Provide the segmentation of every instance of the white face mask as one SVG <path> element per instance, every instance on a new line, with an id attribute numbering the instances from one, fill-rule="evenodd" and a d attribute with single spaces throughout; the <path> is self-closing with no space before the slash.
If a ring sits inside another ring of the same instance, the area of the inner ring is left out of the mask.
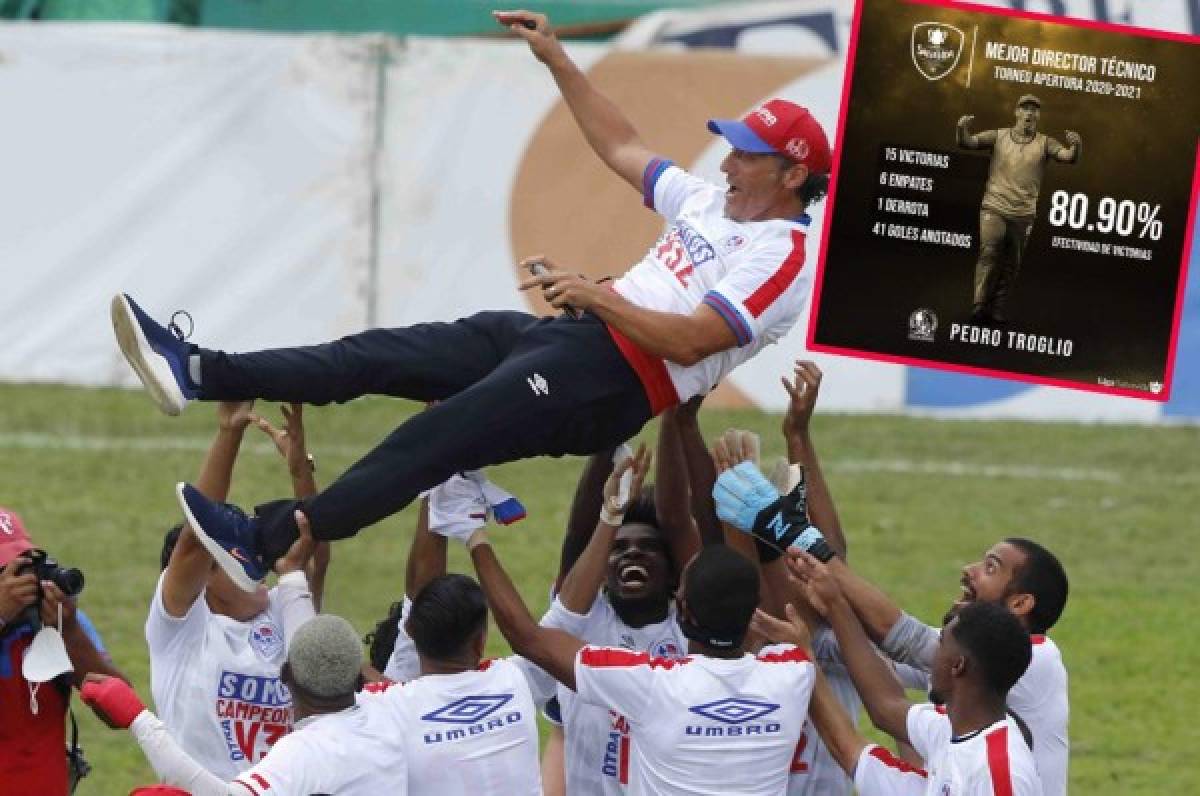
<path id="1" fill-rule="evenodd" d="M 22 675 L 30 684 L 30 709 L 35 716 L 38 712 L 36 693 L 38 686 L 66 673 L 74 671 L 59 629 L 54 627 L 43 626 L 25 653 L 22 665 Z M 61 606 L 59 612 L 59 628 L 62 625 Z"/>

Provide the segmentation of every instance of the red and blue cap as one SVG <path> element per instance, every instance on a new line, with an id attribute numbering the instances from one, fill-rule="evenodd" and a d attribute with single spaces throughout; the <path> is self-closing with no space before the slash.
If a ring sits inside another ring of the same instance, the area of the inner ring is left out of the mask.
<path id="1" fill-rule="evenodd" d="M 778 154 L 807 167 L 812 174 L 827 174 L 832 168 L 832 151 L 824 130 L 808 109 L 783 99 L 772 99 L 752 111 L 740 120 L 712 119 L 707 124 L 709 130 L 724 137 L 732 147 L 746 152 Z"/>

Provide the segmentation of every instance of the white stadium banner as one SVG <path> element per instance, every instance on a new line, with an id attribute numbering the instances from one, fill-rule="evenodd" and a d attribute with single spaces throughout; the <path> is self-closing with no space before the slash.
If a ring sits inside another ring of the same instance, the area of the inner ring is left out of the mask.
<path id="1" fill-rule="evenodd" d="M 0 380 L 131 385 L 108 328 L 107 297 L 126 289 L 160 317 L 182 307 L 195 316 L 199 342 L 235 350 L 320 341 L 366 327 L 450 319 L 483 309 L 530 309 L 529 298 L 517 292 L 517 259 L 537 253 L 590 275 L 621 273 L 656 239 L 662 223 L 586 149 L 544 69 L 516 41 L 231 33 L 159 26 L 0 24 L 0 87 L 7 102 L 3 129 L 0 231 Z M 648 144 L 700 175 L 717 180 L 724 146 L 703 128 L 708 117 L 740 115 L 764 98 L 778 94 L 808 105 L 833 135 L 840 99 L 849 14 L 841 0 L 795 0 L 651 15 L 635 24 L 615 45 L 571 45 L 572 55 L 633 119 Z M 919 412 L 955 415 L 1154 421 L 1166 416 L 1200 417 L 1200 384 L 1183 372 L 1200 342 L 1188 343 L 1184 319 L 1175 395 L 1167 406 L 835 357 L 816 357 L 829 375 L 821 403 L 830 410 Z M 783 406 L 779 377 L 803 351 L 806 318 L 791 336 L 736 372 L 716 398 L 725 405 Z M 1187 0 L 1163 15 L 1110 0 L 1105 7 L 1139 24 L 1189 30 Z M 817 267 L 820 223 L 810 235 L 808 267 Z M 1200 315 L 1194 298 L 1186 313 Z"/>

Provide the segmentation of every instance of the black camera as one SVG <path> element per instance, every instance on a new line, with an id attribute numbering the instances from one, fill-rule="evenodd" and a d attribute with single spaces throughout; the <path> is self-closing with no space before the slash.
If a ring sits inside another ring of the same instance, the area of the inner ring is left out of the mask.
<path id="1" fill-rule="evenodd" d="M 74 597 L 81 593 L 84 587 L 85 581 L 82 571 L 76 568 L 63 567 L 43 550 L 37 549 L 32 549 L 23 554 L 23 558 L 15 560 L 20 564 L 16 574 L 23 574 L 27 572 L 33 572 L 39 581 L 49 581 L 53 583 L 68 597 Z"/>

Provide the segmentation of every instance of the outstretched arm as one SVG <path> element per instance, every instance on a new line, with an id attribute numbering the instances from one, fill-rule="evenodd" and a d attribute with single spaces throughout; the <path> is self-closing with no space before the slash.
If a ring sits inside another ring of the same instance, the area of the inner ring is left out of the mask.
<path id="1" fill-rule="evenodd" d="M 960 147 L 970 149 L 986 149 L 994 147 L 998 133 L 994 129 L 977 134 L 971 134 L 970 125 L 974 118 L 974 115 L 964 115 L 959 119 L 956 129 L 957 142 Z"/>
<path id="2" fill-rule="evenodd" d="M 608 556 L 616 533 L 629 506 L 641 491 L 642 484 L 651 462 L 651 454 L 642 444 L 635 455 L 618 463 L 605 484 L 603 492 L 603 503 L 595 529 L 586 548 L 564 579 L 558 595 L 563 607 L 575 614 L 586 615 L 594 602 L 605 579 Z M 622 482 L 628 472 L 629 476 L 624 490 Z"/>
<path id="3" fill-rule="evenodd" d="M 555 583 L 556 590 L 585 549 L 596 526 L 596 518 L 599 514 L 603 501 L 603 487 L 612 471 L 616 448 L 608 448 L 589 457 L 580 476 L 569 512 L 567 526 L 560 553 L 559 569 Z"/>
<path id="4" fill-rule="evenodd" d="M 875 726 L 901 741 L 907 741 L 907 717 L 910 706 L 903 689 L 893 672 L 872 646 L 852 608 L 843 595 L 837 579 L 827 565 L 806 554 L 800 554 L 808 566 L 798 574 L 804 586 L 805 593 L 814 609 L 821 613 L 833 629 L 838 641 L 844 662 Z"/>
<path id="5" fill-rule="evenodd" d="M 594 87 L 588 78 L 570 59 L 554 34 L 546 15 L 520 10 L 493 12 L 495 19 L 527 42 L 535 57 L 547 66 L 576 122 L 591 148 L 608 167 L 640 193 L 643 188 L 644 171 L 654 155 L 642 142 L 632 124 L 620 109 Z"/>
<path id="6" fill-rule="evenodd" d="M 253 423 L 271 438 L 287 465 L 292 482 L 295 498 L 306 498 L 317 494 L 318 490 L 315 478 L 315 459 L 308 453 L 303 416 L 303 404 L 293 403 L 281 406 L 284 423 L 283 429 L 277 428 L 261 415 L 253 415 Z M 331 558 L 331 544 L 327 541 L 316 542 L 314 553 L 305 568 L 306 575 L 315 609 L 320 610 L 325 580 Z"/>
<path id="7" fill-rule="evenodd" d="M 690 487 L 689 473 L 684 445 L 684 436 L 695 423 L 701 397 L 697 397 L 685 405 L 668 408 L 660 417 L 660 426 L 654 485 L 655 504 L 658 522 L 677 570 L 681 569 L 700 548 L 700 539 L 691 510 L 693 498 Z M 711 484 L 707 488 L 711 493 Z"/>
<path id="8" fill-rule="evenodd" d="M 847 552 L 847 544 L 832 496 L 823 475 L 809 430 L 811 419 L 817 400 L 823 374 L 813 361 L 796 360 L 793 382 L 789 382 L 786 377 L 781 380 L 789 396 L 789 404 L 783 423 L 783 431 L 787 446 L 789 463 L 803 465 L 806 479 L 809 516 L 813 523 L 819 528 L 833 550 L 845 559 Z"/>
<path id="9" fill-rule="evenodd" d="M 577 653 L 584 645 L 582 641 L 561 630 L 541 627 L 533 618 L 506 572 L 502 567 L 487 539 L 486 532 L 481 529 L 473 534 L 467 542 L 471 557 L 494 620 L 501 633 L 507 640 L 515 653 L 533 662 L 573 691 L 575 687 L 574 663 Z"/>
<path id="10" fill-rule="evenodd" d="M 232 786 L 206 770 L 181 748 L 158 717 L 145 708 L 138 695 L 128 684 L 114 678 L 92 674 L 81 686 L 82 699 L 106 725 L 114 729 L 129 729 L 141 747 L 147 759 L 162 781 L 184 788 L 195 796 L 225 796 L 236 792 Z"/>
<path id="11" fill-rule="evenodd" d="M 208 499 L 223 501 L 228 497 L 233 471 L 245 430 L 253 418 L 252 410 L 253 402 L 222 402 L 217 407 L 218 430 L 201 467 L 195 486 Z M 166 569 L 162 587 L 163 606 L 169 616 L 180 617 L 185 615 L 205 587 L 213 564 L 212 558 L 199 542 L 190 526 L 185 522 Z"/>

